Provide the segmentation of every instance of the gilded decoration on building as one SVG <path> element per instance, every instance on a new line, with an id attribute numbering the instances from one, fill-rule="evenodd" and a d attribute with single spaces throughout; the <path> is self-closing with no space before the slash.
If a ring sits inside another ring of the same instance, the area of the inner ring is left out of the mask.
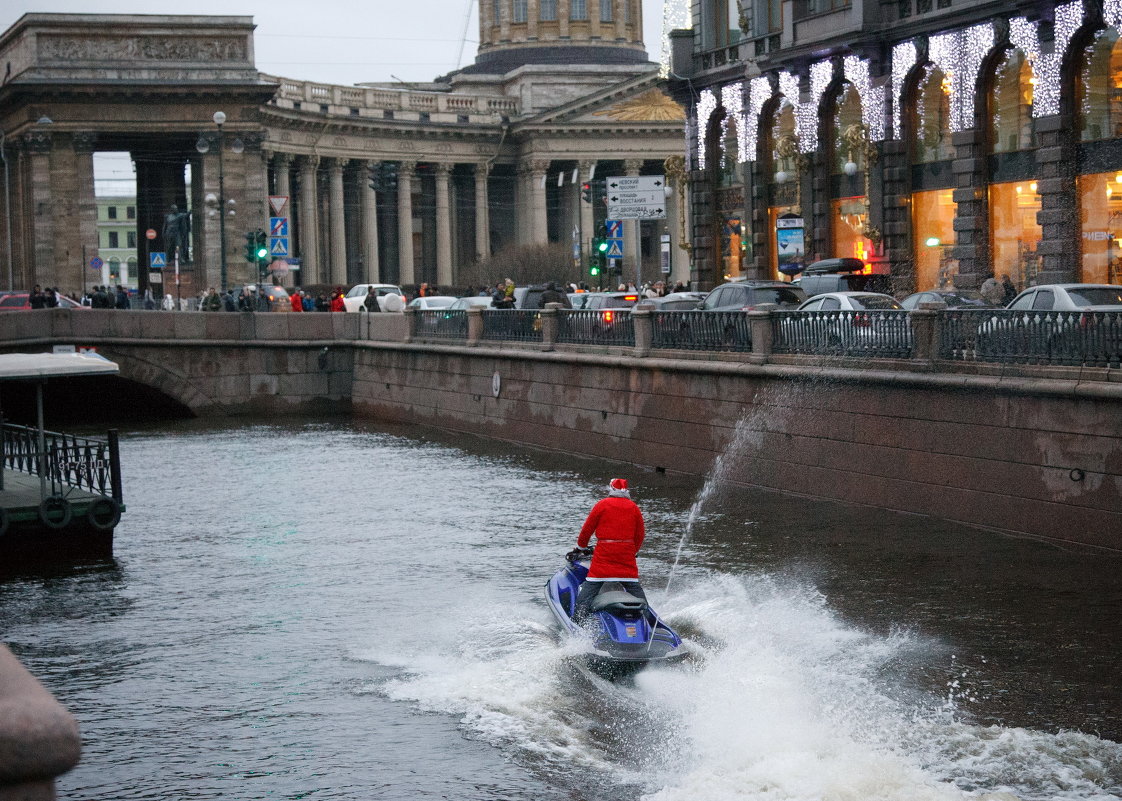
<path id="1" fill-rule="evenodd" d="M 642 94 L 618 103 L 607 109 L 595 112 L 593 116 L 605 116 L 618 121 L 676 121 L 685 119 L 685 111 L 681 106 L 658 89 L 651 89 Z"/>

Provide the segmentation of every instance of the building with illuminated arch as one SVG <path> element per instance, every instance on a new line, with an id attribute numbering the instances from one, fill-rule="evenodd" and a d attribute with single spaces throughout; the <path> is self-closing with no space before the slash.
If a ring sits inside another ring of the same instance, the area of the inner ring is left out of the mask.
<path id="1" fill-rule="evenodd" d="M 700 0 L 693 4 L 693 31 L 675 31 L 671 92 L 689 108 L 688 155 L 693 213 L 692 245 L 698 279 L 711 285 L 729 276 L 777 277 L 776 218 L 795 214 L 804 221 L 805 260 L 856 255 L 872 271 L 890 274 L 897 292 L 945 286 L 976 287 L 992 273 L 1010 275 L 1016 284 L 1122 281 L 1122 2 L 980 2 L 976 0 L 741 0 Z"/>

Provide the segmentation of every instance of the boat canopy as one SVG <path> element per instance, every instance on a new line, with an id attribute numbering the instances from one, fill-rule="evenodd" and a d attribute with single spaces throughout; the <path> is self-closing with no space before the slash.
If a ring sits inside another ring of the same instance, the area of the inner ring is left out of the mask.
<path id="1" fill-rule="evenodd" d="M 0 381 L 15 380 L 30 380 L 87 375 L 114 375 L 120 372 L 117 364 L 93 352 L 84 353 L 62 353 L 0 354 Z"/>

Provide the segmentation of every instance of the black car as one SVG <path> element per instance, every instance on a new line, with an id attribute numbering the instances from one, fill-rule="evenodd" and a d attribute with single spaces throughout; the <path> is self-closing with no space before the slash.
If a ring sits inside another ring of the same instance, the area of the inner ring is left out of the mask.
<path id="1" fill-rule="evenodd" d="M 726 311 L 751 310 L 763 304 L 774 304 L 782 308 L 795 308 L 808 298 L 801 288 L 782 281 L 748 280 L 723 284 L 714 289 L 696 308 L 703 311 Z"/>

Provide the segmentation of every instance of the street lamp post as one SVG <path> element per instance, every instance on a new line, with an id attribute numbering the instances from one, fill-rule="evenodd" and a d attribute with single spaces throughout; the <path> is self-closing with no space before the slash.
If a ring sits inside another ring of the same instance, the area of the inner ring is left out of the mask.
<path id="1" fill-rule="evenodd" d="M 234 215 L 233 200 L 228 201 L 231 210 L 227 211 L 227 201 L 224 188 L 224 151 L 225 147 L 223 127 L 228 115 L 221 111 L 216 111 L 212 118 L 218 130 L 217 139 L 219 175 L 219 187 L 218 208 L 220 228 L 220 280 L 222 292 L 227 291 L 228 277 L 226 246 L 226 214 Z M 209 151 L 211 145 L 205 136 L 201 136 L 196 144 L 196 148 L 201 155 Z M 231 149 L 236 155 L 244 151 L 244 145 L 240 138 L 236 138 L 231 144 Z"/>

